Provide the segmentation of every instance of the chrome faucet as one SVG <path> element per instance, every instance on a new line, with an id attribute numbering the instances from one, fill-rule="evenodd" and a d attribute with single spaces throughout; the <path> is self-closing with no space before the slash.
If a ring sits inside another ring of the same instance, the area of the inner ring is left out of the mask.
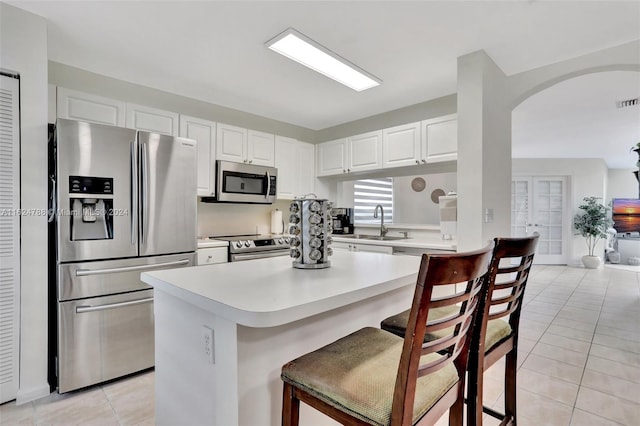
<path id="1" fill-rule="evenodd" d="M 378 209 L 380 209 L 380 216 L 381 220 L 380 227 L 380 237 L 383 237 L 387 234 L 388 230 L 384 225 L 384 210 L 382 206 L 383 205 L 377 204 L 374 210 L 373 218 L 378 218 Z"/>

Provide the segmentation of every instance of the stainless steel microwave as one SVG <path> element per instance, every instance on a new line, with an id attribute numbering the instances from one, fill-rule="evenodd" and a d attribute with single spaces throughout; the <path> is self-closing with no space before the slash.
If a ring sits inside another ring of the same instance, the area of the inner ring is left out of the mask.
<path id="1" fill-rule="evenodd" d="M 277 185 L 277 169 L 272 167 L 218 160 L 217 159 L 216 166 L 215 199 L 207 198 L 202 199 L 206 202 L 258 203 L 261 204 L 270 204 L 276 201 Z"/>

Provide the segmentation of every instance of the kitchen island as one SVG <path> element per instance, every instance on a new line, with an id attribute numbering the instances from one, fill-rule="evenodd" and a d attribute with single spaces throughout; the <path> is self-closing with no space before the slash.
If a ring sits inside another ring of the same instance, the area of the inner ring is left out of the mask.
<path id="1" fill-rule="evenodd" d="M 283 385 L 279 377 L 281 366 L 286 362 L 366 326 L 378 327 L 381 320 L 410 306 L 420 261 L 419 257 L 338 251 L 331 259 L 332 266 L 326 269 L 306 270 L 291 268 L 291 259 L 284 257 L 142 273 L 142 280 L 154 287 L 156 388 L 156 424 L 279 425 Z M 303 424 L 331 425 L 331 420 L 303 405 L 300 410 Z M 205 341 L 213 335 L 212 354 L 205 350 Z"/>

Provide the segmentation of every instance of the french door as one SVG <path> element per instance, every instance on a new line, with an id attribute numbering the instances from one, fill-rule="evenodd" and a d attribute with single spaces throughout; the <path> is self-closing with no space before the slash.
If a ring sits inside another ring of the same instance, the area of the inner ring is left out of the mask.
<path id="1" fill-rule="evenodd" d="M 519 176 L 512 179 L 511 192 L 511 234 L 515 237 L 531 235 L 537 231 L 540 235 L 534 263 L 543 264 L 567 264 L 568 233 L 567 177 L 561 176 Z"/>

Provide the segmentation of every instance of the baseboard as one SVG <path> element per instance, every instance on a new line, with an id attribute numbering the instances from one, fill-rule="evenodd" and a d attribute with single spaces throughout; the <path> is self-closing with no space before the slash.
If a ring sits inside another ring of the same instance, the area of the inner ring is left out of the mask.
<path id="1" fill-rule="evenodd" d="M 16 400 L 16 405 L 21 405 L 41 398 L 50 395 L 50 388 L 48 383 L 41 384 L 42 385 L 28 389 L 19 389 L 17 393 Z"/>

